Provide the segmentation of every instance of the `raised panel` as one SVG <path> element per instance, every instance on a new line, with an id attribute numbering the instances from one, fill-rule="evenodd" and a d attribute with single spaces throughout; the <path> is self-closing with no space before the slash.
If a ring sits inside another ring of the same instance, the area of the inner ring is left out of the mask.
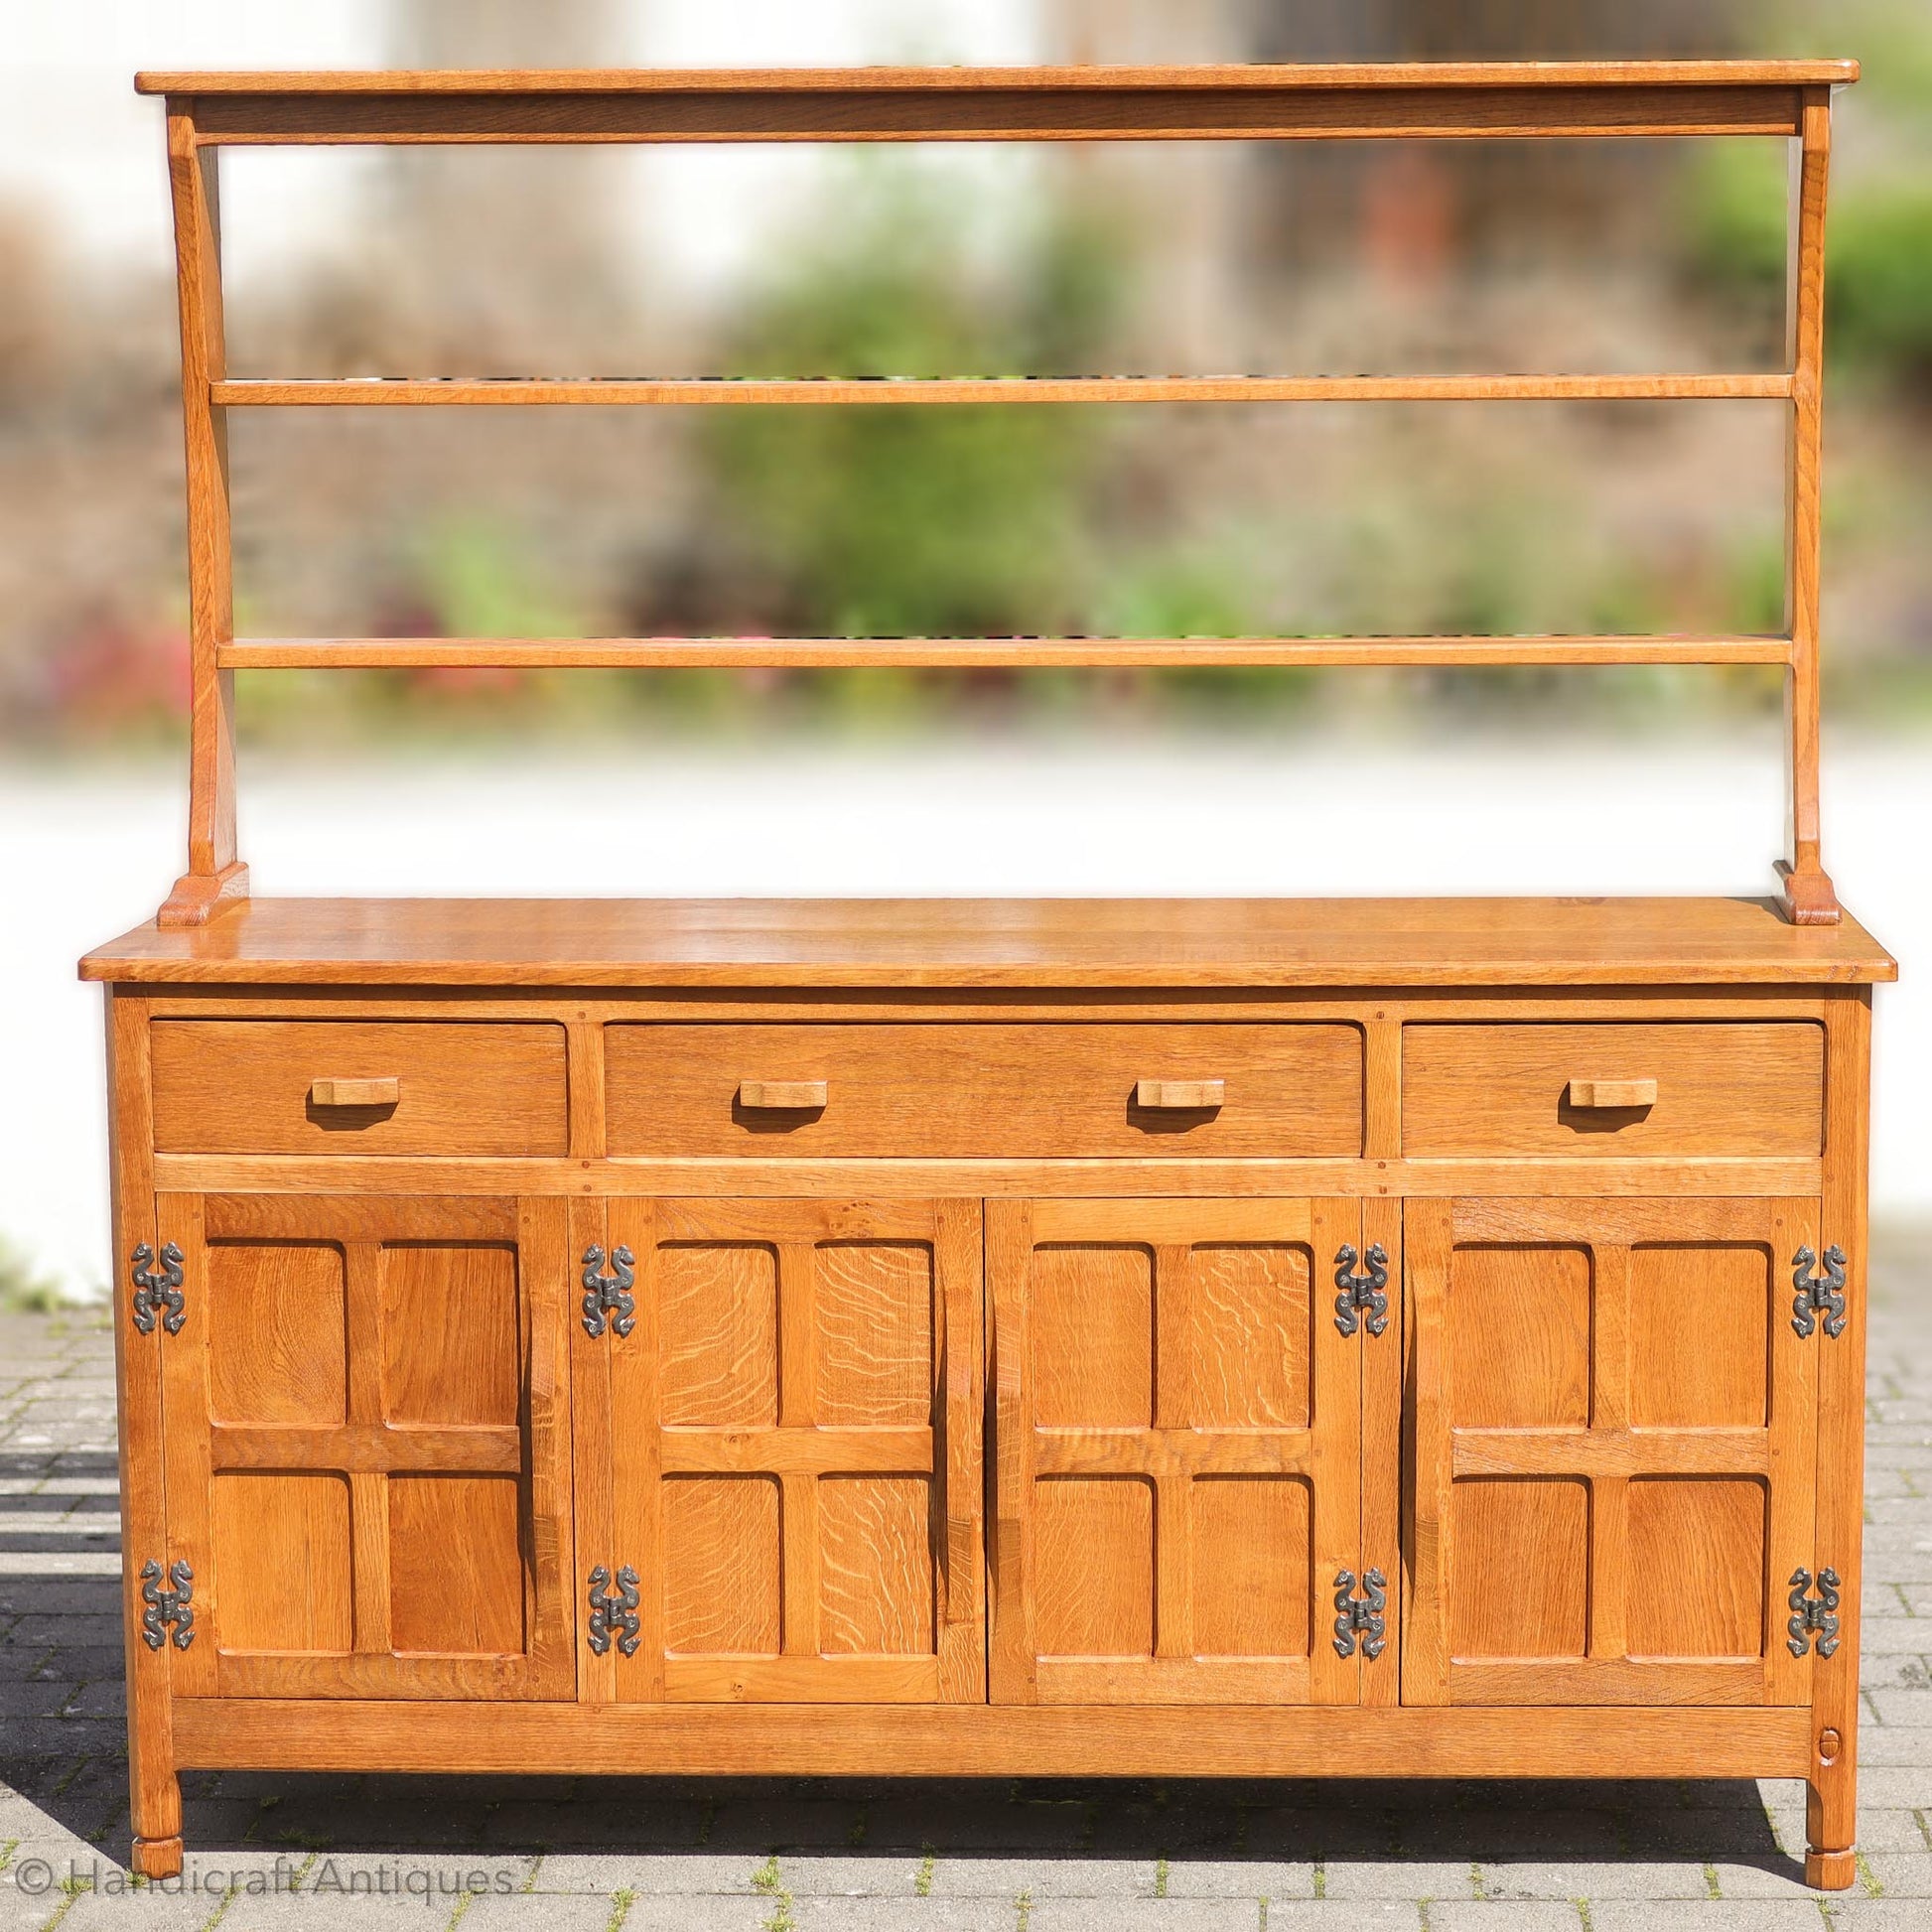
<path id="1" fill-rule="evenodd" d="M 1036 1634 L 1041 1657 L 1148 1657 L 1155 1647 L 1153 1484 L 1136 1478 L 1058 1479 L 1040 1481 L 1035 1492 L 1036 1564 Z"/>
<path id="2" fill-rule="evenodd" d="M 668 1426 L 773 1426 L 778 1412 L 778 1284 L 776 1251 L 767 1243 L 666 1243 L 656 1259 L 662 1357 L 660 1374 L 663 1421 Z"/>
<path id="3" fill-rule="evenodd" d="M 1194 1548 L 1208 1557 L 1194 1566 L 1192 1592 L 1193 1651 L 1200 1656 L 1249 1657 L 1305 1657 L 1310 1652 L 1312 1511 L 1310 1484 L 1302 1477 L 1207 1477 L 1195 1478 L 1190 1487 Z"/>
<path id="4" fill-rule="evenodd" d="M 1564 1245 L 1457 1246 L 1450 1259 L 1447 1317 L 1452 1415 L 1456 1426 L 1500 1428 L 1582 1427 L 1590 1419 L 1591 1267 L 1587 1248 Z"/>
<path id="5" fill-rule="evenodd" d="M 1763 1482 L 1749 1479 L 1651 1478 L 1631 1482 L 1627 1498 L 1629 1546 L 1626 1618 L 1633 1657 L 1757 1659 L 1764 1645 L 1768 1496 Z"/>
<path id="6" fill-rule="evenodd" d="M 382 1389 L 387 1420 L 405 1424 L 515 1424 L 518 1418 L 520 1335 L 515 1249 L 510 1245 L 393 1242 L 381 1249 Z"/>
<path id="7" fill-rule="evenodd" d="M 337 1473 L 236 1472 L 216 1474 L 210 1487 L 210 1521 L 217 1612 L 215 1626 L 220 1650 L 320 1654 L 346 1652 L 353 1642 L 349 1501 L 347 1480 Z"/>
<path id="8" fill-rule="evenodd" d="M 1684 1243 L 1633 1247 L 1630 1253 L 1631 1423 L 1638 1427 L 1765 1427 L 1769 1413 L 1773 1257 L 1761 1244 Z"/>
<path id="9" fill-rule="evenodd" d="M 1578 1659 L 1587 1645 L 1588 1490 L 1581 1480 L 1463 1480 L 1453 1485 L 1451 1509 L 1450 1632 L 1456 1658 Z"/>
<path id="10" fill-rule="evenodd" d="M 346 1413 L 345 1280 L 344 1251 L 334 1243 L 244 1242 L 211 1243 L 207 1250 L 209 1405 L 213 1420 L 227 1424 L 326 1426 L 343 1422 Z"/>
<path id="11" fill-rule="evenodd" d="M 1041 1427 L 1147 1427 L 1153 1422 L 1155 1262 L 1151 1248 L 1136 1244 L 1056 1245 L 1042 1245 L 1033 1257 L 1031 1369 L 1035 1421 Z"/>
<path id="12" fill-rule="evenodd" d="M 519 1538 L 519 1484 L 513 1476 L 408 1475 L 388 1478 L 391 1644 L 397 1652 L 513 1656 L 524 1649 L 524 1589 Z"/>
<path id="13" fill-rule="evenodd" d="M 663 1485 L 663 1623 L 667 1651 L 694 1655 L 776 1656 L 783 1643 L 779 1485 L 767 1476 L 706 1477 L 669 1477 Z"/>
<path id="14" fill-rule="evenodd" d="M 825 1476 L 817 1484 L 820 1566 L 819 1647 L 826 1654 L 930 1656 L 934 1649 L 934 1583 L 929 1482 L 925 1478 Z"/>
<path id="15" fill-rule="evenodd" d="M 933 1408 L 933 1254 L 929 1243 L 831 1241 L 817 1246 L 814 1314 L 816 1324 L 817 1422 L 830 1427 L 917 1425 L 929 1422 Z"/>
<path id="16" fill-rule="evenodd" d="M 1298 1244 L 1205 1243 L 1193 1248 L 1193 1422 L 1199 1428 L 1308 1428 L 1312 1413 L 1310 1364 L 1311 1300 L 1310 1250 Z"/>

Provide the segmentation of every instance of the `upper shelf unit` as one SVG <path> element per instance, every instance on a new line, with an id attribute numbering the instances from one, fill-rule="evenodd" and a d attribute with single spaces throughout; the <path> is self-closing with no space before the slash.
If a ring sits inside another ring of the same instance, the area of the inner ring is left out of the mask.
<path id="1" fill-rule="evenodd" d="M 190 866 L 160 914 L 164 923 L 199 923 L 247 888 L 235 847 L 231 672 L 243 668 L 420 666 L 1269 665 L 1758 664 L 1782 667 L 1787 681 L 1791 816 L 1782 874 L 1785 910 L 1797 922 L 1835 922 L 1838 902 L 1820 859 L 1818 796 L 1820 484 L 1825 214 L 1833 89 L 1859 77 L 1853 61 L 1731 61 L 1261 67 L 247 72 L 142 72 L 137 89 L 166 96 L 183 332 L 193 675 Z M 1248 140 L 1419 137 L 1462 140 L 1686 136 L 1782 138 L 1792 150 L 1786 366 L 1771 373 L 1094 376 L 868 379 L 228 377 L 222 318 L 217 166 L 221 148 L 244 145 Z M 1786 619 L 1776 635 L 901 638 L 644 637 L 640 638 L 235 638 L 225 423 L 230 409 L 300 407 L 1076 405 L 1755 400 L 1786 411 Z"/>

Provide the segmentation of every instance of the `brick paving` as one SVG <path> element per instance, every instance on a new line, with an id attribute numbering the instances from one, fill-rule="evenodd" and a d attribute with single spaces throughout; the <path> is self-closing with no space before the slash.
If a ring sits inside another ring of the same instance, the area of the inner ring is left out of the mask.
<path id="1" fill-rule="evenodd" d="M 1823 1925 L 1887 1932 L 1932 1928 L 1932 1269 L 1906 1238 L 1873 1244 L 1860 1887 L 1826 1900 L 1802 1886 L 1803 1785 L 1786 1781 L 1549 1783 L 762 1780 L 603 1778 L 537 1779 L 187 1774 L 184 1813 L 193 1890 L 139 1893 L 128 1886 L 111 1335 L 100 1314 L 0 1315 L 0 1928 L 254 1932 L 346 1924 L 621 1932 L 1770 1932 Z"/>

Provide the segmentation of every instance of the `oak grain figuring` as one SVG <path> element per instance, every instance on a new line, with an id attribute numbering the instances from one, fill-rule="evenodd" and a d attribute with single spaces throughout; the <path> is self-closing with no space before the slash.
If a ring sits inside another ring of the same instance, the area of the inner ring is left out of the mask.
<path id="1" fill-rule="evenodd" d="M 966 1027 L 824 1025 L 702 1027 L 619 1024 L 606 1028 L 608 1144 L 613 1156 L 909 1158 L 1115 1156 L 1182 1150 L 1190 1156 L 1356 1155 L 1361 1151 L 1362 1034 L 1348 1026 L 1015 1026 L 990 1023 Z M 1180 1092 L 1144 1103 L 1142 1087 L 1214 1085 L 1222 1097 Z M 763 1104 L 746 1103 L 748 1084 Z"/>
<path id="2" fill-rule="evenodd" d="M 1541 987 L 1845 984 L 1894 980 L 1897 965 L 1855 919 L 1830 927 L 1793 927 L 1769 899 L 1683 898 L 1533 898 L 656 900 L 266 899 L 241 903 L 201 929 L 136 928 L 81 961 L 83 979 L 138 984 L 309 987 L 1000 988 Z"/>

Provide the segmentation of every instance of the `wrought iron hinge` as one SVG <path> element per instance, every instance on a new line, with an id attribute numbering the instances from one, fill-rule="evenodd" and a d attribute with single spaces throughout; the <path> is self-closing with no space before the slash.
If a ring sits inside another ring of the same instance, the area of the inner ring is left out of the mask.
<path id="1" fill-rule="evenodd" d="M 634 1287 L 634 1256 L 626 1246 L 618 1246 L 609 1257 L 614 1271 L 609 1277 L 602 1273 L 606 1257 L 602 1248 L 594 1244 L 585 1251 L 582 1282 L 586 1292 L 583 1303 L 583 1320 L 586 1330 L 594 1339 L 604 1333 L 607 1323 L 621 1339 L 631 1333 L 634 1317 L 634 1300 L 629 1291 Z"/>
<path id="2" fill-rule="evenodd" d="M 166 1631 L 172 1626 L 174 1646 L 185 1651 L 193 1641 L 194 1611 L 191 1606 L 193 1574 L 187 1561 L 175 1561 L 168 1573 L 169 1587 L 162 1587 L 162 1565 L 151 1558 L 141 1567 L 142 1597 L 146 1605 L 142 1615 L 142 1638 L 152 1651 L 160 1651 L 167 1640 Z"/>
<path id="3" fill-rule="evenodd" d="M 1816 1579 L 1820 1595 L 1815 1602 L 1808 1595 L 1813 1580 L 1811 1574 L 1801 1567 L 1790 1578 L 1791 1592 L 1788 1601 L 1792 1614 L 1788 1620 L 1788 1648 L 1794 1657 L 1804 1657 L 1815 1635 L 1818 1654 L 1829 1659 L 1838 1648 L 1840 1621 L 1836 1613 L 1840 1603 L 1840 1579 L 1832 1568 L 1821 1569 Z"/>
<path id="4" fill-rule="evenodd" d="M 131 1278 L 135 1291 L 131 1301 L 131 1314 L 135 1325 L 142 1334 L 153 1333 L 158 1313 L 168 1334 L 179 1334 L 185 1320 L 184 1254 L 172 1241 L 161 1248 L 159 1269 L 155 1268 L 156 1256 L 151 1246 L 143 1242 L 133 1249 Z"/>
<path id="5" fill-rule="evenodd" d="M 1835 1244 L 1826 1249 L 1822 1258 L 1825 1274 L 1821 1277 L 1811 1274 L 1817 1258 L 1809 1246 L 1800 1246 L 1793 1259 L 1793 1326 L 1800 1337 L 1810 1337 L 1822 1313 L 1824 1332 L 1834 1340 L 1842 1334 L 1846 1324 L 1847 1255 Z"/>
<path id="6" fill-rule="evenodd" d="M 617 1591 L 610 1590 L 611 1575 L 607 1568 L 599 1565 L 590 1572 L 588 1599 L 590 1607 L 588 1642 L 595 1655 L 607 1654 L 615 1637 L 619 1651 L 627 1658 L 635 1652 L 639 1643 L 639 1577 L 634 1568 L 625 1565 L 617 1572 Z"/>
<path id="7" fill-rule="evenodd" d="M 1346 1569 L 1337 1573 L 1335 1580 L 1333 1642 L 1337 1655 L 1344 1658 L 1353 1655 L 1359 1638 L 1361 1653 L 1372 1662 L 1380 1656 L 1385 1646 L 1386 1576 L 1377 1569 L 1368 1570 L 1361 1580 L 1364 1595 L 1355 1599 L 1356 1576 Z"/>
<path id="8" fill-rule="evenodd" d="M 1354 1335 L 1359 1325 L 1365 1325 L 1370 1336 L 1379 1336 L 1387 1329 L 1387 1293 L 1389 1258 L 1381 1243 L 1375 1243 L 1361 1257 L 1366 1273 L 1353 1274 L 1358 1258 L 1354 1246 L 1344 1245 L 1337 1251 L 1334 1281 L 1339 1292 L 1335 1298 L 1335 1323 L 1344 1336 Z"/>

